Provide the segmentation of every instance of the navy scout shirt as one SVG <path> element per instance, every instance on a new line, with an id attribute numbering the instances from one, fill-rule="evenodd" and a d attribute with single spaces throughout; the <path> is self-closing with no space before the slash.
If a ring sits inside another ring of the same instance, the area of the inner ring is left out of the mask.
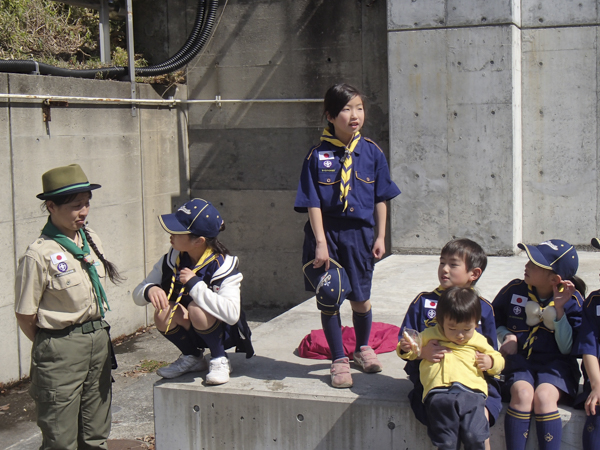
<path id="1" fill-rule="evenodd" d="M 529 299 L 529 288 L 526 282 L 520 279 L 515 279 L 503 288 L 494 299 L 493 304 L 497 327 L 504 326 L 512 333 L 516 335 L 518 343 L 518 353 L 526 357 L 529 349 L 523 349 L 533 327 L 527 326 L 525 305 Z M 535 336 L 531 357 L 537 360 L 541 358 L 566 359 L 571 359 L 571 355 L 562 355 L 555 338 L 554 330 L 550 330 L 541 322 Z M 573 332 L 573 342 L 575 342 L 580 328 L 582 311 L 583 298 L 577 290 L 572 297 L 564 306 L 564 312 Z M 538 298 L 541 307 L 545 307 L 552 299 L 547 299 L 544 303 Z M 536 290 L 532 286 L 532 293 L 537 297 Z M 533 357 L 538 354 L 538 358 Z"/>
<path id="2" fill-rule="evenodd" d="M 600 339 L 600 289 L 589 294 L 584 303 L 583 310 L 583 315 L 581 328 L 578 337 L 573 346 L 572 354 L 577 355 L 589 354 L 600 358 L 599 337 Z"/>
<path id="3" fill-rule="evenodd" d="M 394 198 L 401 192 L 390 177 L 388 165 L 384 153 L 374 142 L 361 136 L 360 140 L 352 154 L 352 169 L 347 209 L 343 212 L 343 205 L 340 199 L 340 180 L 342 164 L 340 160 L 344 153 L 344 148 L 338 147 L 326 141 L 322 142 L 311 149 L 304 161 L 296 198 L 294 208 L 298 212 L 307 212 L 309 207 L 320 208 L 324 216 L 335 218 L 352 219 L 363 221 L 371 227 L 375 226 L 374 217 L 375 204 Z"/>

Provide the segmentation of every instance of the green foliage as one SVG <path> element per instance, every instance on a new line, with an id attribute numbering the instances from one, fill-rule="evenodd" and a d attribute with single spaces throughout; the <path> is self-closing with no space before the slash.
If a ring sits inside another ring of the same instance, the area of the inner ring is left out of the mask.
<path id="1" fill-rule="evenodd" d="M 97 12 L 89 9 L 75 7 L 47 0 L 0 0 L 0 59 L 33 59 L 54 64 L 58 61 L 62 61 L 71 66 L 81 62 L 86 58 L 98 57 L 98 31 L 99 17 Z"/>
<path id="2" fill-rule="evenodd" d="M 71 6 L 63 3 L 49 0 L 0 0 L 0 59 L 32 59 L 58 67 L 72 69 L 92 69 L 104 67 L 100 61 L 99 36 L 99 12 L 95 10 Z M 129 66 L 126 48 L 126 25 L 124 20 L 110 20 L 111 34 L 112 66 Z M 180 71 L 172 74 L 146 78 L 145 82 L 164 84 L 172 84 L 185 82 L 184 73 Z M 143 55 L 135 54 L 135 67 L 146 67 L 148 64 Z"/>

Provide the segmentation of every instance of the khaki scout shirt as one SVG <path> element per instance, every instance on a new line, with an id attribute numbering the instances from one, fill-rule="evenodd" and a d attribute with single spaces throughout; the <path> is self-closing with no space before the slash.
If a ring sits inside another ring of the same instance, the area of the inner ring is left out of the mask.
<path id="1" fill-rule="evenodd" d="M 80 324 L 92 320 L 101 319 L 93 286 L 84 265 L 63 247 L 49 237 L 43 235 L 30 245 L 19 261 L 15 283 L 15 312 L 24 315 L 37 315 L 37 324 L 39 328 L 59 330 L 74 324 Z M 94 260 L 94 264 L 102 283 L 104 281 L 105 273 L 104 267 L 90 245 L 91 256 Z M 100 252 L 104 254 L 99 237 L 88 228 L 89 233 Z"/>

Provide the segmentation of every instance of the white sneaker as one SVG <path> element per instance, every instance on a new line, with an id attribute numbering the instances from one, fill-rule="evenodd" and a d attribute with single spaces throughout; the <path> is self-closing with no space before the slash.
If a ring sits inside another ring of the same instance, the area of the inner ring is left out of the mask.
<path id="1" fill-rule="evenodd" d="M 208 369 L 208 365 L 202 353 L 200 356 L 188 355 L 182 355 L 174 362 L 167 366 L 161 368 L 156 371 L 158 375 L 164 378 L 174 378 L 189 372 L 200 372 Z"/>
<path id="2" fill-rule="evenodd" d="M 226 383 L 229 381 L 232 369 L 228 358 L 224 356 L 225 357 L 220 357 L 211 359 L 210 364 L 210 368 L 209 372 L 206 377 L 206 384 L 213 385 L 218 385 Z"/>

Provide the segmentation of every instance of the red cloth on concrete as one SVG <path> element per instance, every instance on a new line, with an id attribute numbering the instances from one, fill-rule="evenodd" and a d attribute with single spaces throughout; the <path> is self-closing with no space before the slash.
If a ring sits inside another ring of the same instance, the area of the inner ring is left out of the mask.
<path id="1" fill-rule="evenodd" d="M 377 354 L 394 351 L 397 345 L 400 328 L 396 326 L 389 324 L 377 322 L 373 322 L 370 335 L 369 344 Z M 323 329 L 313 330 L 303 338 L 298 348 L 299 357 L 312 359 L 331 359 L 331 354 Z M 352 361 L 356 343 L 354 327 L 343 327 L 342 328 L 342 335 L 344 352 Z"/>

